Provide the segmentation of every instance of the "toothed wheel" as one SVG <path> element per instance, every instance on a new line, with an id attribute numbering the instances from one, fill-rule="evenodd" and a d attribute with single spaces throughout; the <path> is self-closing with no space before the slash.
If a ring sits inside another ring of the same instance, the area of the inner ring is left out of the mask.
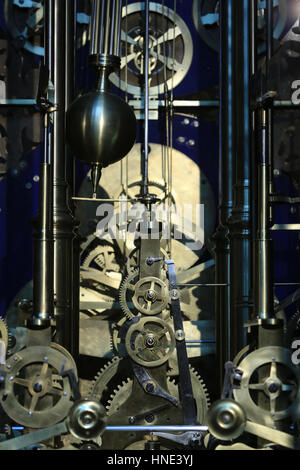
<path id="1" fill-rule="evenodd" d="M 123 311 L 128 320 L 134 319 L 139 313 L 132 304 L 132 299 L 134 294 L 135 286 L 139 279 L 139 270 L 135 270 L 125 278 L 121 285 L 119 295 L 120 304 Z M 129 307 L 130 304 L 130 309 Z"/>
<path id="2" fill-rule="evenodd" d="M 90 389 L 88 393 L 88 397 L 101 401 L 104 405 L 109 396 L 106 395 L 110 393 L 109 390 L 114 390 L 114 385 L 110 385 L 111 383 L 114 384 L 116 374 L 122 374 L 124 367 L 126 371 L 126 362 L 119 357 L 115 357 L 104 366 L 97 374 L 92 382 Z M 128 372 L 125 373 L 125 379 L 128 375 Z"/>
<path id="3" fill-rule="evenodd" d="M 193 391 L 196 403 L 198 422 L 202 424 L 206 422 L 206 415 L 210 405 L 210 398 L 206 387 L 198 372 L 190 366 L 190 371 Z M 117 386 L 110 398 L 106 407 L 108 416 L 112 416 L 114 413 L 118 413 L 122 405 L 130 398 L 133 388 L 133 379 L 128 378 Z M 173 397 L 179 398 L 178 383 L 178 377 L 172 378 L 167 377 L 167 390 Z M 147 422 L 147 416 L 145 416 L 145 425 L 150 424 L 149 419 Z M 171 405 L 171 411 L 173 408 Z M 159 417 L 158 413 L 157 417 Z"/>
<path id="4" fill-rule="evenodd" d="M 129 356 L 138 364 L 148 367 L 156 367 L 165 363 L 169 359 L 173 352 L 175 347 L 175 336 L 172 328 L 168 323 L 157 317 L 144 317 L 130 326 L 125 339 L 126 348 Z"/>
<path id="5" fill-rule="evenodd" d="M 154 315 L 162 312 L 164 308 L 168 305 L 169 300 L 168 289 L 167 285 L 161 279 L 154 277 L 149 276 L 141 279 L 136 283 L 134 290 L 134 294 L 132 300 L 134 305 L 139 312 L 146 315 Z"/>

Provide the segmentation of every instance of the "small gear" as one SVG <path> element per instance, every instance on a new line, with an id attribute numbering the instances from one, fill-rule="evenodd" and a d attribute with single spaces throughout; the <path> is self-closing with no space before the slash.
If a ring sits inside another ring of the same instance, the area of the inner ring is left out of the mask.
<path id="1" fill-rule="evenodd" d="M 125 340 L 125 343 L 128 354 L 137 364 L 148 367 L 156 367 L 165 363 L 171 356 L 175 348 L 176 343 L 173 330 L 169 324 L 160 318 L 154 317 L 144 317 L 133 323 L 128 330 Z"/>
<path id="2" fill-rule="evenodd" d="M 169 302 L 169 295 L 168 288 L 165 282 L 158 278 L 149 276 L 141 279 L 135 284 L 134 290 L 134 294 L 132 300 L 134 305 L 139 312 L 146 315 L 154 315 L 162 312 Z"/>

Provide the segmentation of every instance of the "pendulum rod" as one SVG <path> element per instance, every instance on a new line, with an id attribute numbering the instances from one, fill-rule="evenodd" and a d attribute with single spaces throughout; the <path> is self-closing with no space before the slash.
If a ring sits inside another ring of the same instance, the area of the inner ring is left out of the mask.
<path id="1" fill-rule="evenodd" d="M 143 182 L 142 195 L 145 196 L 148 194 L 149 178 L 149 170 L 148 166 L 149 162 L 149 0 L 145 0 L 144 23 L 144 39 L 143 43 L 144 49 L 144 90 L 144 139 L 143 158 L 144 162 L 143 177 Z"/>

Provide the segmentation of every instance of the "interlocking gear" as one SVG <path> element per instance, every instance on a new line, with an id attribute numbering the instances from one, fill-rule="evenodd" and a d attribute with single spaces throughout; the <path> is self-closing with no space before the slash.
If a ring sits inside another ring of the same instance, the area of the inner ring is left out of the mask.
<path id="1" fill-rule="evenodd" d="M 299 368 L 295 367 L 291 361 L 291 350 L 282 347 L 272 346 L 258 349 L 247 355 L 241 362 L 238 367 L 241 373 L 241 378 L 240 387 L 233 390 L 234 397 L 245 410 L 248 419 L 267 426 L 273 427 L 275 423 L 289 417 L 296 421 L 300 416 L 300 412 L 298 404 L 300 397 L 300 372 Z M 264 398 L 263 406 L 261 399 Z"/>
<path id="2" fill-rule="evenodd" d="M 168 305 L 170 299 L 167 284 L 159 278 L 153 277 L 146 277 L 139 280 L 139 270 L 135 270 L 126 277 L 121 285 L 119 295 L 120 304 L 127 319 L 132 320 L 139 314 L 154 315 L 162 312 Z"/>
<path id="3" fill-rule="evenodd" d="M 169 297 L 168 289 L 167 285 L 163 281 L 158 278 L 154 277 L 146 277 L 139 280 L 136 284 L 134 290 L 134 294 L 132 300 L 134 305 L 139 312 L 146 315 L 154 315 L 162 312 L 164 308 L 168 305 Z"/>
<path id="4" fill-rule="evenodd" d="M 139 279 L 139 270 L 135 270 L 125 278 L 121 285 L 119 293 L 119 299 L 121 307 L 127 319 L 130 320 L 134 319 L 139 312 L 134 309 L 134 305 L 132 303 L 132 299 L 134 294 L 135 286 Z"/>
<path id="5" fill-rule="evenodd" d="M 1 404 L 4 410 L 11 419 L 24 426 L 32 428 L 41 428 L 54 425 L 66 417 L 72 404 L 72 395 L 69 381 L 67 377 L 62 378 L 59 373 L 64 363 L 66 368 L 71 368 L 75 365 L 69 360 L 68 355 L 64 354 L 60 351 L 51 347 L 33 346 L 24 349 L 14 354 L 7 360 L 6 365 L 1 367 L 1 371 L 5 376 L 5 380 L 1 398 Z"/>
<path id="6" fill-rule="evenodd" d="M 197 371 L 190 366 L 190 371 L 194 395 L 196 403 L 198 423 L 206 423 L 206 415 L 210 405 L 210 398 L 206 386 Z M 117 386 L 110 398 L 106 407 L 108 416 L 110 416 L 118 412 L 121 406 L 128 400 L 132 393 L 133 385 L 133 379 L 128 378 Z M 174 397 L 179 398 L 178 383 L 178 377 L 167 377 L 167 392 Z M 144 424 L 151 424 L 151 413 L 149 413 L 149 417 L 145 412 Z M 175 407 L 171 404 L 166 404 L 171 412 L 171 414 Z M 157 414 L 159 420 L 160 411 L 158 409 Z M 151 396 L 148 402 L 151 403 Z"/>
<path id="7" fill-rule="evenodd" d="M 150 367 L 155 367 L 164 364 L 169 359 L 173 352 L 176 344 L 173 329 L 168 323 L 161 319 L 156 317 L 144 317 L 132 324 L 128 330 L 125 340 L 126 348 L 129 356 L 137 363 L 143 366 Z"/>

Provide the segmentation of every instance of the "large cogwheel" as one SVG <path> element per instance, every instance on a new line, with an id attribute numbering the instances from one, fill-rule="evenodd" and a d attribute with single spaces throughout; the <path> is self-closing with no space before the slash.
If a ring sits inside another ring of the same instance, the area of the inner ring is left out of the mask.
<path id="1" fill-rule="evenodd" d="M 206 421 L 206 417 L 210 404 L 210 400 L 207 388 L 197 371 L 190 366 L 190 372 L 194 397 L 196 402 L 197 414 L 197 419 L 200 424 L 204 424 Z M 111 394 L 106 407 L 108 416 L 110 416 L 118 412 L 121 406 L 128 400 L 132 393 L 133 385 L 133 379 L 128 378 L 117 386 L 112 395 Z M 168 393 L 174 397 L 179 398 L 178 383 L 178 377 L 167 377 L 167 383 Z M 145 420 L 147 425 L 147 417 L 146 415 Z"/>
<path id="2" fill-rule="evenodd" d="M 115 377 L 118 373 L 118 378 L 123 375 L 123 369 L 127 370 L 126 369 L 126 365 L 124 368 L 125 361 L 121 358 L 116 356 L 110 361 L 98 372 L 93 381 L 91 385 L 90 389 L 88 393 L 88 397 L 101 401 L 105 406 L 105 402 L 109 397 L 110 391 L 114 390 L 115 383 L 116 381 Z M 127 378 L 127 374 L 128 373 L 124 372 L 124 377 Z"/>

